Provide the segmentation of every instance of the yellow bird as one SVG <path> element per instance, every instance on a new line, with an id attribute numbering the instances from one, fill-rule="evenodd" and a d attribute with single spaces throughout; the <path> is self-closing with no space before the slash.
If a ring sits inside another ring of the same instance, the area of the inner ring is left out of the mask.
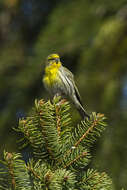
<path id="1" fill-rule="evenodd" d="M 62 66 L 59 55 L 57 54 L 52 54 L 47 57 L 47 59 L 45 68 L 45 72 L 44 76 L 43 81 L 45 87 L 49 92 L 52 96 L 60 96 L 64 95 L 70 98 L 76 107 L 80 114 L 83 119 L 85 119 L 87 116 L 89 119 L 89 116 L 83 107 L 83 104 L 82 104 L 79 92 L 74 81 L 74 77 L 73 75 L 66 67 Z"/>

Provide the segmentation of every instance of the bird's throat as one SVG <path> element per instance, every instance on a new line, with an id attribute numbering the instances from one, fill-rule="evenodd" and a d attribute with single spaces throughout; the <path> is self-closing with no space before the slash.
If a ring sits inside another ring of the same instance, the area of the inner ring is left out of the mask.
<path id="1" fill-rule="evenodd" d="M 57 80 L 58 72 L 59 69 L 61 65 L 61 63 L 53 63 L 51 64 L 45 68 L 45 72 L 44 81 L 47 85 L 52 86 L 55 81 Z"/>

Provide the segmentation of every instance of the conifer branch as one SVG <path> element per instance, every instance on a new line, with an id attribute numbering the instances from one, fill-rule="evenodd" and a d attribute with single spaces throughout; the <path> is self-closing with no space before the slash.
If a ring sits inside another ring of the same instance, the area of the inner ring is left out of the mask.
<path id="1" fill-rule="evenodd" d="M 61 133 L 61 126 L 62 128 L 61 124 L 61 120 L 62 114 L 60 114 L 61 112 L 61 105 L 65 103 L 67 101 L 63 100 L 59 100 L 61 97 L 58 97 L 58 100 L 56 96 L 56 99 L 54 96 L 53 103 L 55 104 L 53 104 L 55 108 L 56 118 L 56 126 L 58 133 L 59 137 Z M 58 101 L 60 102 L 56 102 L 56 100 Z"/>
<path id="2" fill-rule="evenodd" d="M 55 104 L 56 116 L 56 125 L 58 133 L 59 137 L 60 136 L 61 130 L 61 118 L 59 113 L 60 111 L 60 105 L 58 103 L 56 106 Z"/>
<path id="3" fill-rule="evenodd" d="M 99 113 L 96 115 L 96 117 L 93 121 L 92 125 L 88 127 L 90 128 L 86 129 L 88 130 L 86 131 L 85 132 L 80 138 L 74 145 L 74 147 L 76 147 L 86 138 L 87 138 L 88 135 L 93 132 L 94 128 L 99 124 L 99 121 L 103 121 L 104 117 L 104 115 Z"/>
<path id="4" fill-rule="evenodd" d="M 74 153 L 78 148 L 79 150 L 78 146 L 81 144 L 85 145 L 87 148 L 87 146 L 91 146 L 96 139 L 96 138 L 100 136 L 100 133 L 104 130 L 104 126 L 106 126 L 106 125 L 103 121 L 105 118 L 103 114 L 97 114 L 96 116 L 96 113 L 92 113 L 91 117 L 90 115 L 90 120 L 83 121 L 77 128 L 76 126 L 74 133 L 72 130 L 72 139 L 70 139 L 71 144 L 72 144 L 70 149 L 66 151 L 61 159 L 61 161 L 59 160 L 59 164 L 60 163 L 60 161 L 62 164 L 63 160 L 67 160 L 71 154 L 71 158 L 72 156 L 75 161 L 76 159 L 81 153 L 75 157 Z"/>
<path id="5" fill-rule="evenodd" d="M 37 102 L 37 101 L 36 99 L 35 104 L 37 109 L 36 110 L 36 111 L 39 116 L 40 120 L 39 119 L 39 123 L 41 127 L 41 132 L 44 139 L 46 149 L 48 153 L 53 160 L 55 159 L 51 148 L 50 148 L 48 144 L 48 140 L 46 136 L 47 135 L 46 132 L 48 131 L 44 130 L 44 126 L 46 125 L 46 122 L 44 118 L 43 117 L 45 114 L 46 113 L 42 111 L 44 110 L 40 108 L 43 108 L 43 105 L 45 109 L 46 107 L 46 111 L 49 111 L 46 106 L 46 102 L 45 104 L 44 100 L 41 100 Z M 51 103 L 49 102 L 48 102 L 49 104 Z"/>
<path id="6" fill-rule="evenodd" d="M 95 170 L 91 169 L 88 169 L 87 171 L 82 178 L 82 179 L 78 184 L 81 188 L 82 190 L 82 188 L 85 189 L 90 188 L 92 190 L 101 190 L 99 189 L 104 188 L 106 190 L 111 190 L 113 188 L 111 179 L 109 178 L 105 172 L 100 173 Z"/>
<path id="7" fill-rule="evenodd" d="M 71 118 L 69 113 L 70 107 L 69 103 L 64 99 L 60 99 L 62 98 L 59 96 L 57 98 L 56 96 L 53 100 L 53 104 L 55 109 L 56 115 L 56 119 L 57 125 L 56 125 L 58 129 L 61 139 L 61 141 L 64 137 L 65 139 L 65 135 L 67 138 L 67 134 L 71 131 Z"/>
<path id="8" fill-rule="evenodd" d="M 29 166 L 27 166 L 28 171 L 33 174 L 34 177 L 40 180 L 41 180 L 40 176 L 34 171 L 34 169 Z"/>
<path id="9" fill-rule="evenodd" d="M 16 190 L 14 189 L 22 190 L 24 188 L 26 190 L 31 190 L 32 187 L 31 184 L 27 169 L 25 163 L 21 158 L 21 155 L 19 154 L 4 152 L 4 157 L 6 169 L 6 174 L 8 171 L 8 176 L 6 180 L 7 186 L 11 188 L 9 189 Z M 1 175 L 1 171 L 0 173 Z"/>
<path id="10" fill-rule="evenodd" d="M 49 185 L 49 189 L 54 190 L 58 190 L 65 189 L 69 190 L 70 189 L 75 189 L 75 185 L 77 181 L 76 180 L 76 175 L 72 172 L 69 170 L 63 169 L 59 169 L 55 171 L 53 176 L 52 179 L 51 183 Z"/>
<path id="11" fill-rule="evenodd" d="M 86 156 L 87 156 L 88 152 L 82 152 L 82 153 L 68 163 L 63 167 L 66 168 L 73 164 L 75 162 L 76 162 L 82 158 Z"/>
<path id="12" fill-rule="evenodd" d="M 5 161 L 7 164 L 8 170 L 11 177 L 12 187 L 14 189 L 16 189 L 16 182 L 14 176 L 14 172 L 13 159 L 13 154 L 6 152 L 4 152 L 4 155 Z"/>
<path id="13" fill-rule="evenodd" d="M 69 111 L 70 107 L 68 102 L 60 99 L 59 97 L 54 98 L 52 104 L 50 101 L 46 102 L 42 100 L 39 101 L 35 100 L 35 107 L 30 115 L 25 120 L 24 118 L 19 121 L 19 126 L 17 131 L 23 133 L 24 137 L 20 141 L 20 143 L 23 143 L 22 147 L 28 145 L 31 147 L 34 157 L 26 164 L 22 159 L 21 154 L 9 153 L 4 153 L 4 162 L 0 161 L 4 167 L 0 169 L 0 190 L 40 190 L 44 189 L 48 190 L 59 190 L 63 189 L 70 190 L 74 189 L 77 190 L 98 190 L 103 189 L 108 190 L 112 190 L 112 183 L 110 178 L 104 173 L 100 173 L 93 169 L 89 169 L 84 173 L 81 169 L 86 167 L 90 161 L 91 156 L 88 150 L 100 135 L 104 129 L 106 125 L 104 121 L 105 118 L 103 114 L 92 113 L 89 120 L 82 121 L 77 127 L 72 127 L 71 119 Z M 5 181 L 4 176 L 8 179 Z"/>

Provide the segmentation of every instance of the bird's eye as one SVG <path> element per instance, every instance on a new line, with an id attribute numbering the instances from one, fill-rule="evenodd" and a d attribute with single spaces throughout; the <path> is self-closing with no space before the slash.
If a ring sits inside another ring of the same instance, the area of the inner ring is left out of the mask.
<path id="1" fill-rule="evenodd" d="M 57 58 L 55 60 L 57 64 L 59 62 L 59 58 Z"/>

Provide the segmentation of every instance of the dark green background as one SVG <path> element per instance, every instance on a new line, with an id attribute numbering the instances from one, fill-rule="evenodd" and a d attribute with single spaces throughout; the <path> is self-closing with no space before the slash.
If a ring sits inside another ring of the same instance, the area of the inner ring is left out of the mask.
<path id="1" fill-rule="evenodd" d="M 84 104 L 89 112 L 94 111 L 104 113 L 107 118 L 108 126 L 104 134 L 93 149 L 93 158 L 92 165 L 99 170 L 107 172 L 112 178 L 115 185 L 115 189 L 127 188 L 127 4 L 126 0 L 53 0 L 1 0 L 0 3 L 0 144 L 1 142 L 0 151 L 2 155 L 3 149 L 10 151 L 18 151 L 16 144 L 16 135 L 12 128 L 17 126 L 19 117 L 25 117 L 33 105 L 35 98 L 43 98 L 47 100 L 49 97 L 44 89 L 42 82 L 41 82 L 45 59 L 49 53 L 60 53 L 61 59 L 65 66 L 69 68 L 75 75 L 75 79 L 81 95 Z M 74 123 L 80 121 L 80 117 L 75 109 L 75 113 Z"/>

